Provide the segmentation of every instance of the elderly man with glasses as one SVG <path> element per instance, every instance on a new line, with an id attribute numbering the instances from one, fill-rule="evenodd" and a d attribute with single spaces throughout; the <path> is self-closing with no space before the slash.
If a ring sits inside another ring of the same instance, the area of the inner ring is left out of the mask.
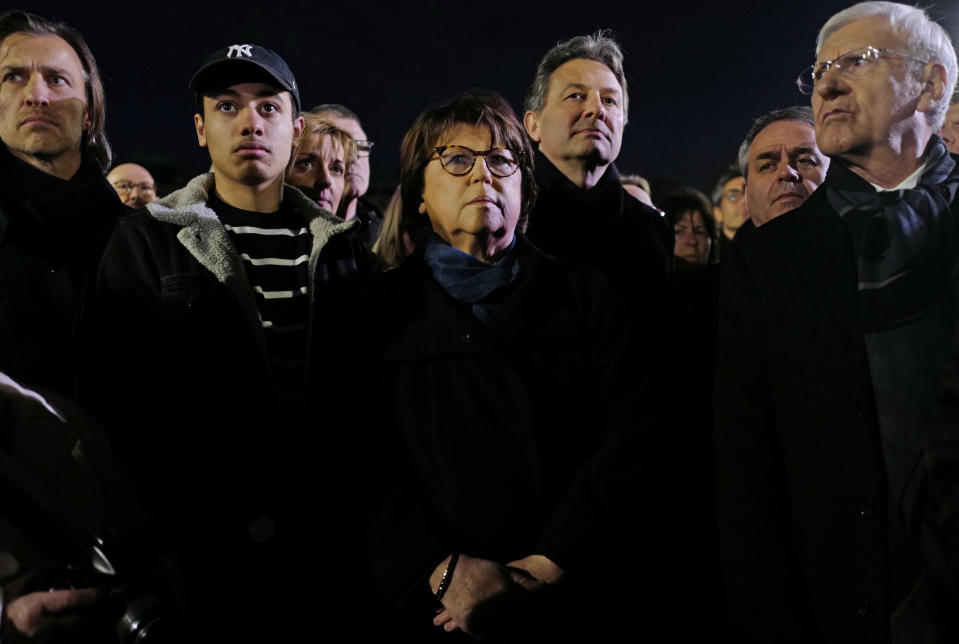
<path id="1" fill-rule="evenodd" d="M 156 187 L 154 179 L 147 169 L 137 163 L 123 163 L 115 166 L 107 175 L 107 179 L 114 188 L 121 200 L 127 205 L 133 208 L 141 208 L 147 204 L 157 200 Z"/>
<path id="2" fill-rule="evenodd" d="M 818 37 L 816 62 L 798 77 L 799 90 L 811 96 L 817 146 L 832 159 L 825 180 L 798 209 L 770 221 L 731 247 L 726 259 L 720 305 L 716 432 L 721 549 L 733 626 L 742 641 L 811 642 L 958 642 L 954 552 L 934 518 L 942 513 L 927 493 L 923 452 L 955 327 L 959 233 L 959 170 L 938 135 L 957 77 L 956 55 L 948 34 L 920 9 L 891 2 L 865 2 L 841 11 L 826 22 Z"/>

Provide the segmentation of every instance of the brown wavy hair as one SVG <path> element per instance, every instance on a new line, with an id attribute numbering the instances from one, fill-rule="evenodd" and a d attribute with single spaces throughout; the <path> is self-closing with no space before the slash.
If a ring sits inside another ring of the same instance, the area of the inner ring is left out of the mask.
<path id="1" fill-rule="evenodd" d="M 400 169 L 403 225 L 411 231 L 429 223 L 426 216 L 418 212 L 424 187 L 424 172 L 427 162 L 433 157 L 434 148 L 448 142 L 444 139 L 459 125 L 488 127 L 493 143 L 508 148 L 517 154 L 522 175 L 521 187 L 522 191 L 521 210 L 517 225 L 517 231 L 525 231 L 529 214 L 536 197 L 536 185 L 533 174 L 533 155 L 528 138 L 514 111 L 504 97 L 492 91 L 474 89 L 461 93 L 450 99 L 427 108 L 415 120 L 402 142 Z"/>

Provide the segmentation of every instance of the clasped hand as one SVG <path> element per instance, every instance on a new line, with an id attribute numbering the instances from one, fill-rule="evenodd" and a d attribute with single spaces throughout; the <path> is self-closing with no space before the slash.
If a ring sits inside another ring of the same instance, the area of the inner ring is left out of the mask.
<path id="1" fill-rule="evenodd" d="M 463 554 L 459 558 L 448 588 L 441 602 L 443 607 L 434 618 L 434 623 L 449 632 L 459 630 L 478 637 L 506 622 L 518 609 L 521 602 L 544 589 L 548 584 L 558 583 L 564 572 L 544 555 L 532 555 L 503 565 L 494 561 L 473 557 Z M 430 578 L 430 584 L 434 594 L 450 561 L 449 556 L 437 566 Z"/>

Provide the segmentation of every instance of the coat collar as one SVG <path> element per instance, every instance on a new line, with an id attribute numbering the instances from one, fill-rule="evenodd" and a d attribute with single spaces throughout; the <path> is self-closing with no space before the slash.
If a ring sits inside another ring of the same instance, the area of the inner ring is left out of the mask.
<path id="1" fill-rule="evenodd" d="M 206 205 L 214 183 L 214 173 L 207 173 L 196 177 L 183 188 L 158 201 L 149 204 L 145 207 L 155 219 L 176 225 L 182 228 L 176 236 L 198 261 L 214 274 L 220 282 L 230 287 L 240 277 L 245 284 L 243 266 L 225 229 L 216 214 Z M 342 221 L 331 213 L 321 208 L 293 186 L 284 185 L 284 196 L 307 221 L 312 237 L 312 246 L 309 264 L 312 276 L 320 252 L 333 236 L 347 232 L 359 223 L 355 221 Z"/>
<path id="2" fill-rule="evenodd" d="M 620 175 L 614 163 L 610 163 L 606 170 L 594 187 L 589 189 L 580 188 L 571 181 L 544 155 L 538 149 L 535 153 L 534 176 L 537 184 L 543 192 L 567 194 L 588 202 L 613 196 L 620 197 L 621 190 Z M 622 208 L 618 208 L 615 212 L 619 212 Z"/>
<path id="3" fill-rule="evenodd" d="M 766 224 L 772 227 L 768 232 L 785 238 L 791 251 L 790 259 L 784 260 L 794 264 L 812 297 L 809 301 L 822 307 L 820 311 L 813 312 L 823 323 L 847 327 L 859 336 L 858 281 L 852 244 L 847 226 L 829 204 L 824 190 L 821 186 L 801 207 Z M 763 229 L 759 228 L 750 238 L 763 244 Z"/>
<path id="4" fill-rule="evenodd" d="M 193 257 L 235 295 L 258 341 L 262 353 L 267 356 L 266 347 L 255 296 L 246 276 L 242 261 L 228 233 L 214 211 L 206 205 L 214 183 L 214 173 L 207 173 L 195 177 L 183 188 L 158 201 L 148 204 L 145 208 L 154 219 L 180 227 L 176 237 Z M 284 196 L 307 221 L 312 237 L 312 246 L 309 261 L 310 278 L 309 286 L 312 299 L 316 266 L 321 251 L 333 237 L 347 232 L 357 225 L 356 221 L 343 221 L 317 205 L 297 189 L 287 184 L 284 188 Z"/>

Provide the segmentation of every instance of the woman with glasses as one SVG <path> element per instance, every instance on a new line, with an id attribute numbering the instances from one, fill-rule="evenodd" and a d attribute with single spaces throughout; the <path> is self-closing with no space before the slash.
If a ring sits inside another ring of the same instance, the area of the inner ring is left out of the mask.
<path id="1" fill-rule="evenodd" d="M 349 166 L 356 158 L 356 144 L 350 135 L 314 114 L 303 113 L 305 124 L 293 156 L 293 161 L 287 173 L 287 182 L 301 190 L 325 210 L 335 214 L 338 208 L 344 191 L 346 174 Z"/>
<path id="2" fill-rule="evenodd" d="M 474 90 L 423 111 L 406 135 L 401 152 L 402 217 L 417 241 L 413 255 L 335 308 L 350 319 L 328 321 L 342 331 L 340 347 L 366 346 L 372 353 L 349 362 L 366 373 L 347 376 L 351 381 L 375 382 L 375 394 L 364 390 L 364 422 L 348 430 L 363 437 L 364 470 L 372 475 L 371 564 L 380 589 L 399 610 L 411 641 L 451 638 L 445 631 L 460 630 L 502 641 L 544 641 L 553 637 L 590 638 L 622 626 L 603 612 L 639 601 L 648 578 L 640 585 L 633 563 L 641 536 L 629 531 L 629 518 L 637 512 L 638 436 L 646 421 L 644 362 L 633 350 L 631 330 L 619 315 L 612 296 L 599 273 L 546 256 L 527 241 L 522 232 L 535 195 L 531 148 L 524 131 L 508 103 L 497 94 Z"/>

